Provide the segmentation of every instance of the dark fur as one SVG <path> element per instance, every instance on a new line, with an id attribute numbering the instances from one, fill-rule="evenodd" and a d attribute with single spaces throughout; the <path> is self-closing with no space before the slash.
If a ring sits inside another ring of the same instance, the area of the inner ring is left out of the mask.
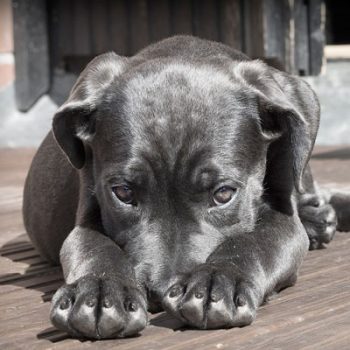
<path id="1" fill-rule="evenodd" d="M 99 56 L 90 63 L 79 78 L 68 100 L 59 110 L 53 119 L 53 128 L 36 154 L 26 182 L 24 197 L 24 221 L 30 237 L 44 257 L 55 263 L 61 262 L 67 284 L 60 288 L 53 298 L 51 316 L 53 324 L 77 337 L 102 338 L 128 336 L 141 331 L 147 323 L 146 308 L 155 311 L 163 308 L 188 324 L 200 328 L 212 328 L 241 326 L 253 322 L 257 308 L 270 294 L 294 283 L 298 270 L 309 247 L 308 231 L 314 248 L 329 242 L 335 232 L 336 218 L 332 206 L 325 202 L 315 203 L 318 198 L 309 169 L 303 176 L 313 147 L 319 123 L 319 104 L 311 88 L 302 80 L 269 67 L 221 44 L 179 35 L 150 46 L 132 58 L 124 58 L 112 53 Z M 122 204 L 112 193 L 111 186 L 126 182 L 131 184 L 137 194 L 138 206 Z M 228 205 L 216 207 L 212 201 L 213 191 L 223 184 L 238 188 L 235 197 Z"/>

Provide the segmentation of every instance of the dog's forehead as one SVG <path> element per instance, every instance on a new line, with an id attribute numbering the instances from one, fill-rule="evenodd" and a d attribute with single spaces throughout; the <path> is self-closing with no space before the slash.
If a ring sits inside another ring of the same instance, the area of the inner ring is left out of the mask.
<path id="1" fill-rule="evenodd" d="M 124 135 L 123 140 L 118 139 L 118 143 L 124 143 L 120 149 L 125 149 L 124 144 L 128 146 L 128 157 L 141 158 L 148 154 L 153 158 L 157 155 L 161 158 L 167 160 L 167 165 L 178 163 L 180 153 L 184 162 L 188 161 L 197 155 L 206 154 L 206 157 L 202 157 L 204 162 L 212 158 L 221 163 L 249 164 L 249 159 L 256 149 L 251 144 L 259 142 L 257 121 L 255 117 L 257 108 L 255 100 L 231 79 L 230 75 L 212 66 L 195 67 L 184 63 L 178 63 L 165 66 L 161 69 L 148 71 L 147 74 L 137 74 L 127 81 L 123 89 L 123 100 L 118 110 L 122 115 L 123 123 L 108 123 L 108 128 L 116 129 L 114 133 L 108 134 Z M 122 156 L 118 149 L 115 149 L 116 157 Z"/>
<path id="2" fill-rule="evenodd" d="M 130 121 L 147 125 L 149 121 L 160 124 L 181 124 L 197 122 L 204 124 L 212 119 L 210 115 L 214 117 L 220 112 L 221 115 L 233 113 L 233 109 L 239 109 L 241 105 L 240 100 L 244 97 L 239 87 L 235 85 L 231 76 L 226 72 L 210 65 L 195 66 L 191 64 L 181 63 L 170 63 L 158 69 L 149 69 L 141 74 L 137 74 L 128 81 L 124 89 L 125 102 L 123 109 Z"/>
<path id="3" fill-rule="evenodd" d="M 221 133 L 229 128 L 226 122 L 230 123 L 231 134 L 236 129 L 234 125 L 240 123 L 245 115 L 253 112 L 248 95 L 241 91 L 241 87 L 234 84 L 229 75 L 213 66 L 205 65 L 197 67 L 189 64 L 181 63 L 173 63 L 165 66 L 158 70 L 151 70 L 144 74 L 139 74 L 131 78 L 127 83 L 124 89 L 125 100 L 123 106 L 123 113 L 126 117 L 134 134 L 152 132 L 168 138 L 174 133 L 177 139 L 187 130 L 191 129 L 202 130 L 209 136 L 213 133 L 209 131 L 221 127 Z"/>
<path id="4" fill-rule="evenodd" d="M 197 103 L 209 105 L 218 102 L 218 98 L 223 96 L 223 93 L 232 90 L 234 86 L 232 81 L 230 75 L 212 65 L 208 65 L 194 66 L 193 64 L 177 63 L 169 63 L 156 70 L 154 66 L 149 67 L 130 78 L 127 83 L 124 90 L 126 98 L 125 111 L 129 114 L 136 115 L 143 112 L 145 108 L 148 104 L 154 109 L 158 109 L 166 114 L 173 108 L 179 109 L 182 105 L 177 102 L 186 98 L 186 107 L 190 101 L 193 104 Z"/>

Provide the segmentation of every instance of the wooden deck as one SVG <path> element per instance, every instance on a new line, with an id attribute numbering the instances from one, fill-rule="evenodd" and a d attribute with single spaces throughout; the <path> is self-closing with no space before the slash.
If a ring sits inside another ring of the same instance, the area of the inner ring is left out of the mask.
<path id="1" fill-rule="evenodd" d="M 305 260 L 297 285 L 281 293 L 273 300 L 259 309 L 257 320 L 251 326 L 227 330 L 205 331 L 184 329 L 179 322 L 165 314 L 153 315 L 149 324 L 140 336 L 128 339 L 112 340 L 95 342 L 70 339 L 67 335 L 52 328 L 48 318 L 50 305 L 49 301 L 53 293 L 62 283 L 62 276 L 59 268 L 52 268 L 41 259 L 28 240 L 23 228 L 21 214 L 22 188 L 28 166 L 33 155 L 33 150 L 0 150 L 0 349 L 78 349 L 92 348 L 139 349 L 192 349 L 236 349 L 350 349 L 350 233 L 337 233 L 334 240 L 327 249 L 310 252 Z M 317 178 L 321 184 L 350 190 L 350 146 L 336 149 L 319 148 L 311 162 Z"/>

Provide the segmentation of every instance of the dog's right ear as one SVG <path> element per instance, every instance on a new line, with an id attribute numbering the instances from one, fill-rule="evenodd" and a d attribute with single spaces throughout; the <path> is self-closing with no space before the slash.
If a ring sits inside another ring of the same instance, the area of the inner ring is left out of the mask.
<path id="1" fill-rule="evenodd" d="M 85 160 L 84 140 L 86 140 L 93 135 L 95 126 L 94 113 L 98 108 L 98 104 L 103 94 L 117 76 L 121 74 L 126 65 L 127 58 L 119 56 L 114 53 L 107 53 L 99 56 L 91 61 L 80 75 L 72 89 L 68 99 L 58 110 L 53 119 L 52 129 L 54 137 L 60 147 L 66 155 L 71 163 L 75 168 L 80 169 L 84 166 Z"/>

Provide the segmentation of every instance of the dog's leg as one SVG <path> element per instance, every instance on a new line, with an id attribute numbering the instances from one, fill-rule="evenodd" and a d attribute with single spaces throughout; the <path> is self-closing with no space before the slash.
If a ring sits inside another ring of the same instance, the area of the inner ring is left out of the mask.
<path id="1" fill-rule="evenodd" d="M 300 196 L 298 202 L 298 209 L 300 218 L 308 235 L 310 242 L 309 250 L 324 248 L 324 244 L 329 243 L 333 238 L 337 228 L 337 216 L 333 207 L 329 202 L 326 196 L 320 193 L 307 193 Z"/>
<path id="2" fill-rule="evenodd" d="M 307 234 L 296 212 L 291 217 L 265 207 L 258 226 L 254 232 L 235 234 L 229 238 L 212 253 L 204 264 L 199 266 L 190 274 L 169 289 L 164 298 L 165 309 L 187 324 L 200 328 L 220 328 L 246 325 L 251 323 L 255 317 L 257 307 L 273 292 L 294 283 L 298 270 L 309 245 Z"/>
<path id="3" fill-rule="evenodd" d="M 310 250 L 321 248 L 323 248 L 325 243 L 329 243 L 332 239 L 336 231 L 350 231 L 350 194 L 346 193 L 327 191 L 319 188 L 313 179 L 309 165 L 306 169 L 303 180 L 306 193 L 297 195 L 299 216 L 308 234 L 310 241 Z"/>
<path id="4" fill-rule="evenodd" d="M 132 266 L 123 252 L 113 241 L 99 232 L 92 229 L 76 226 L 66 239 L 61 250 L 61 260 L 66 282 L 55 294 L 52 301 L 51 316 L 52 323 L 58 328 L 78 337 L 85 337 L 98 339 L 103 338 L 122 337 L 136 334 L 146 326 L 147 320 L 145 293 L 137 284 Z"/>
<path id="5" fill-rule="evenodd" d="M 310 166 L 307 166 L 303 179 L 304 186 L 306 193 L 297 195 L 298 209 L 299 215 L 302 222 L 309 237 L 310 243 L 309 250 L 323 248 L 325 244 L 329 243 L 333 238 L 337 228 L 338 221 L 336 212 L 331 204 L 327 193 L 319 189 L 316 183 L 314 182 L 311 171 Z"/>
<path id="6" fill-rule="evenodd" d="M 337 226 L 337 230 L 340 231 L 350 231 L 350 193 L 347 193 L 335 192 L 330 194 L 329 202 L 335 210 L 338 222 Z"/>

